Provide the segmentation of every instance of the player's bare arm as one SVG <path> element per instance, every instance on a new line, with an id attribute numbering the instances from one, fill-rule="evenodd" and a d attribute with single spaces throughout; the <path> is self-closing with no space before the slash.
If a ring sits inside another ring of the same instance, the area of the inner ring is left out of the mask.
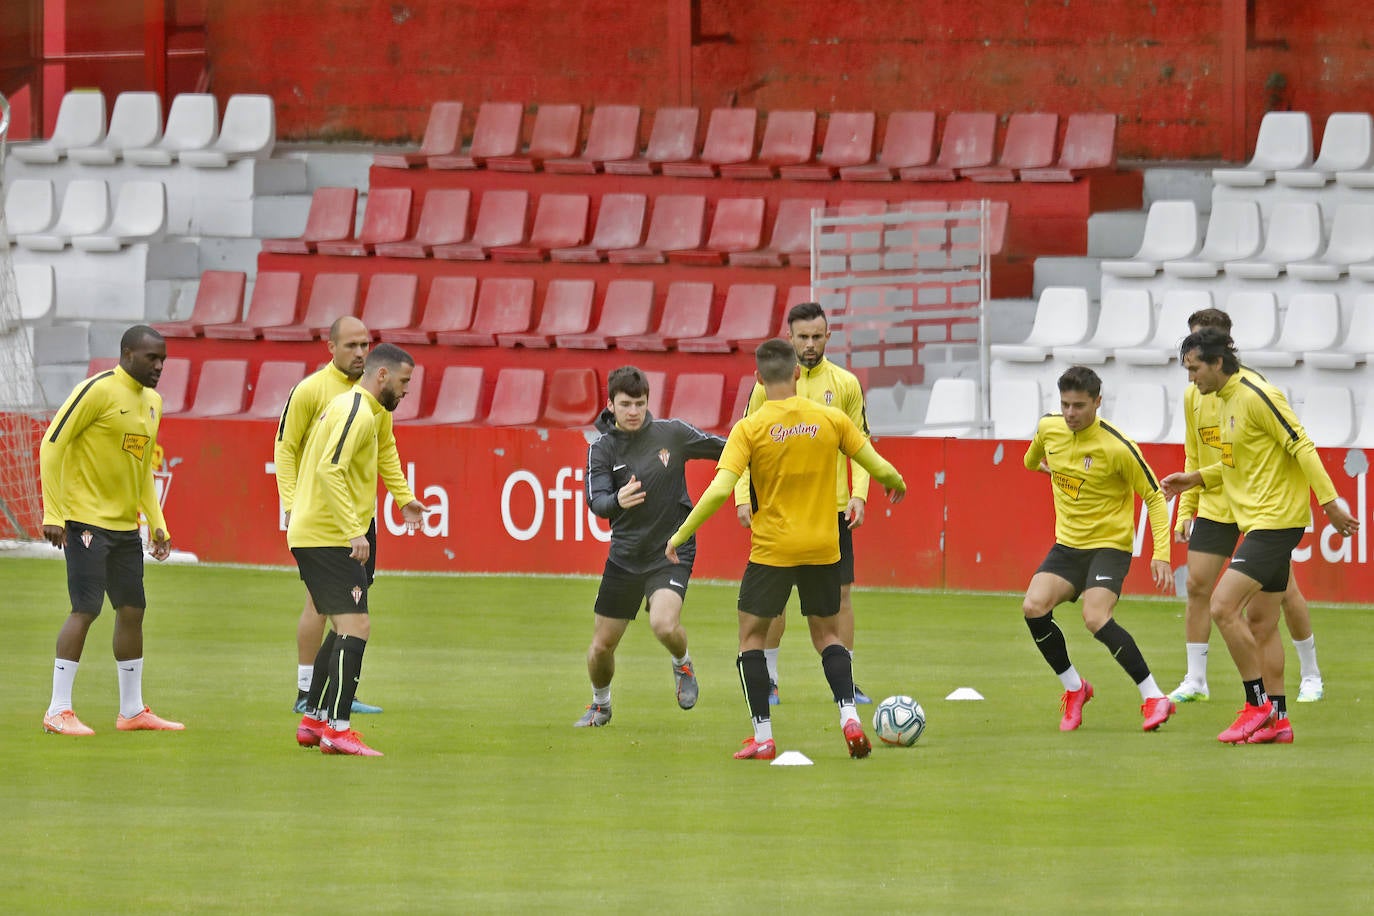
<path id="1" fill-rule="evenodd" d="M 418 530 L 422 524 L 425 516 L 431 510 L 419 500 L 415 499 L 401 508 L 402 514 L 407 530 L 412 531 Z"/>
<path id="2" fill-rule="evenodd" d="M 64 526 L 50 525 L 44 525 L 42 530 L 44 538 L 55 547 L 61 549 L 65 547 L 66 538 Z"/>
<path id="3" fill-rule="evenodd" d="M 1346 505 L 1342 499 L 1338 498 L 1321 506 L 1335 530 L 1343 536 L 1351 536 L 1358 532 L 1361 523 L 1348 510 Z"/>

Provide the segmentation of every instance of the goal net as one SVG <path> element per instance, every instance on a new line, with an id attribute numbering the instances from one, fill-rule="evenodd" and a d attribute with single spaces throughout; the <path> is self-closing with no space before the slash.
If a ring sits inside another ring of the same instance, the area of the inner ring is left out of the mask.
<path id="1" fill-rule="evenodd" d="M 32 540 L 41 537 L 41 500 L 37 452 L 45 418 L 45 403 L 35 368 L 30 328 L 25 325 L 3 207 L 0 207 L 0 539 Z M 0 94 L 0 200 L 6 195 L 5 163 L 10 112 L 7 100 Z"/>

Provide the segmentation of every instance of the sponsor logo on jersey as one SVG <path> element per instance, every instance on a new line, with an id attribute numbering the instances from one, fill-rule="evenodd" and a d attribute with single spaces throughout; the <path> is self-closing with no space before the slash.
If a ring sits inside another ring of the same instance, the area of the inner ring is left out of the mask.
<path id="1" fill-rule="evenodd" d="M 1215 448 L 1220 448 L 1221 436 L 1219 426 L 1200 427 L 1198 431 L 1200 440 L 1203 444 Z"/>
<path id="2" fill-rule="evenodd" d="M 143 460 L 146 448 L 150 440 L 149 436 L 145 435 L 128 433 L 124 435 L 122 443 L 122 450 L 132 455 L 139 460 Z"/>
<path id="3" fill-rule="evenodd" d="M 785 426 L 781 424 L 776 424 L 770 428 L 769 433 L 774 442 L 781 444 L 789 438 L 796 436 L 804 436 L 813 439 L 818 435 L 819 427 L 815 424 L 798 423 L 791 426 Z"/>
<path id="4" fill-rule="evenodd" d="M 671 455 L 668 449 L 660 449 L 658 453 L 658 458 L 665 468 L 669 466 Z"/>
<path id="5" fill-rule="evenodd" d="M 1071 499 L 1078 500 L 1084 480 L 1059 471 L 1053 471 L 1051 475 L 1054 486 Z"/>
<path id="6" fill-rule="evenodd" d="M 1232 443 L 1221 443 L 1221 460 L 1224 465 L 1232 468 L 1236 467 L 1234 456 Z"/>

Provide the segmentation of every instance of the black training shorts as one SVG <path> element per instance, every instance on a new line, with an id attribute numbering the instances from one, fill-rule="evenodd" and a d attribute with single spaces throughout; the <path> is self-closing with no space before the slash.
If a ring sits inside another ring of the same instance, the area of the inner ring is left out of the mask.
<path id="1" fill-rule="evenodd" d="M 1271 530 L 1252 530 L 1246 534 L 1230 564 L 1230 568 L 1247 576 L 1260 583 L 1262 591 L 1268 593 L 1282 593 L 1287 589 L 1291 571 L 1292 551 L 1296 548 L 1304 533 L 1303 527 Z"/>
<path id="2" fill-rule="evenodd" d="M 786 567 L 777 567 L 748 562 L 742 579 L 738 599 L 738 610 L 761 618 L 775 618 L 783 613 L 795 585 L 803 616 L 831 617 L 839 612 L 841 577 L 840 563 Z"/>
<path id="3" fill-rule="evenodd" d="M 364 565 L 351 558 L 351 547 L 298 547 L 290 549 L 318 613 L 327 616 L 345 614 L 368 613 L 367 591 L 370 584 L 369 575 Z"/>
<path id="4" fill-rule="evenodd" d="M 659 589 L 669 589 L 684 599 L 693 567 L 687 563 L 671 564 L 665 559 L 663 565 L 642 573 L 632 573 L 608 560 L 605 565 L 594 609 L 597 615 L 615 619 L 634 620 L 641 606 L 647 607 L 650 596 Z"/>
<path id="5" fill-rule="evenodd" d="M 1119 597 L 1131 560 L 1130 552 L 1109 548 L 1079 549 L 1056 543 L 1051 549 L 1037 571 L 1053 574 L 1069 582 L 1075 588 L 1071 600 L 1076 601 L 1085 589 L 1096 587 L 1107 588 Z"/>
<path id="6" fill-rule="evenodd" d="M 845 511 L 839 511 L 839 518 L 840 578 L 841 585 L 852 585 L 855 580 L 855 559 L 853 537 L 853 532 L 845 518 Z"/>
<path id="7" fill-rule="evenodd" d="M 65 551 L 69 595 L 73 611 L 98 616 L 101 612 L 107 594 L 114 608 L 125 607 L 146 608 L 146 600 L 143 579 L 143 546 L 139 530 L 113 531 L 82 523 L 68 521 L 65 526 L 66 538 Z"/>
<path id="8" fill-rule="evenodd" d="M 1225 523 L 1199 517 L 1194 520 L 1188 543 L 1188 551 L 1231 558 L 1240 539 L 1240 530 L 1235 522 Z"/>

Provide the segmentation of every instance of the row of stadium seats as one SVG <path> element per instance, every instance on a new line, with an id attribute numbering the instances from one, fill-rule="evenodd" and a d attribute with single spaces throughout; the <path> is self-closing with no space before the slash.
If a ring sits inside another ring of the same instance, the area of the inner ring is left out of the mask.
<path id="1" fill-rule="evenodd" d="M 609 193 L 595 198 L 596 216 L 590 239 L 587 233 L 593 202 L 592 194 L 541 194 L 530 223 L 530 193 L 526 190 L 488 190 L 481 196 L 473 228 L 469 231 L 471 192 L 467 189 L 430 189 L 424 196 L 414 228 L 411 224 L 413 191 L 409 188 L 380 188 L 369 192 L 360 230 L 354 233 L 358 192 L 355 188 L 327 187 L 315 191 L 305 229 L 298 237 L 264 239 L 263 250 L 270 253 L 392 257 L 521 262 L 552 260 L 573 263 L 660 264 L 670 262 L 690 265 L 767 267 L 810 266 L 811 214 L 827 205 L 820 198 L 787 198 L 777 203 L 767 244 L 762 243 L 767 205 L 762 197 L 716 199 L 707 232 L 708 201 L 704 195 L 660 195 L 651 201 L 645 194 Z M 1004 204 L 992 208 L 991 254 L 1001 251 L 1009 208 Z M 841 201 L 836 208 L 840 215 L 865 215 L 885 211 L 886 201 Z M 945 212 L 945 201 L 911 201 L 897 204 L 917 212 Z"/>
<path id="2" fill-rule="evenodd" d="M 579 105 L 539 105 L 526 148 L 521 147 L 524 107 L 518 103 L 482 103 L 468 146 L 463 148 L 461 130 L 463 104 L 454 100 L 435 102 L 419 150 L 376 154 L 373 164 L 382 168 L 476 169 L 573 174 L 666 175 L 681 177 L 722 177 L 746 179 L 951 181 L 962 178 L 984 181 L 1072 181 L 1080 172 L 1115 167 L 1115 115 L 1075 114 L 1068 117 L 1056 159 L 1060 117 L 1051 113 L 1013 113 L 1008 119 L 1000 155 L 996 151 L 998 115 L 985 112 L 955 112 L 947 116 L 936 155 L 936 115 L 932 112 L 894 112 L 887 118 L 882 146 L 874 157 L 875 112 L 834 112 L 827 116 L 824 140 L 817 151 L 815 110 L 773 111 L 767 115 L 761 141 L 756 142 L 759 114 L 753 108 L 718 108 L 711 111 L 703 142 L 698 146 L 699 110 L 693 107 L 659 108 L 645 148 L 639 148 L 640 108 L 629 105 L 604 105 L 594 109 L 581 154 L 577 154 L 582 112 Z"/>
<path id="3" fill-rule="evenodd" d="M 487 278 L 443 276 L 432 280 L 418 321 L 420 278 L 413 274 L 376 274 L 362 296 L 362 276 L 351 273 L 316 274 L 303 314 L 298 313 L 301 277 L 295 272 L 260 271 L 244 317 L 243 306 L 246 277 L 242 272 L 210 271 L 203 274 L 189 319 L 154 325 L 167 337 L 240 340 L 301 341 L 326 338 L 329 326 L 339 317 L 357 314 L 378 339 L 405 345 L 436 343 L 447 346 L 546 347 L 701 352 L 726 352 L 755 345 L 773 334 L 785 320 L 786 309 L 808 297 L 809 287 L 792 288 L 780 311 L 773 284 L 731 284 L 719 300 L 713 283 L 671 282 L 660 302 L 652 280 L 614 279 L 606 283 L 598 304 L 594 280 L 561 277 L 547 283 L 536 323 L 535 281 L 528 277 Z"/>
<path id="4" fill-rule="evenodd" d="M 275 106 L 271 96 L 250 94 L 232 95 L 226 103 L 223 122 L 219 122 L 217 98 L 209 93 L 183 93 L 174 97 L 164 128 L 160 95 L 154 92 L 124 92 L 117 95 L 107 128 L 105 96 L 99 90 L 73 90 L 63 97 L 51 138 L 43 141 L 12 146 L 11 153 L 19 161 L 36 165 L 55 164 L 66 158 L 83 165 L 106 166 L 122 160 L 142 166 L 169 166 L 177 162 L 200 168 L 222 168 L 239 159 L 269 159 L 275 146 Z"/>
<path id="5" fill-rule="evenodd" d="M 425 365 L 417 365 L 405 397 L 393 415 L 397 424 L 574 427 L 591 425 L 605 404 L 604 383 L 591 368 L 559 368 L 546 373 L 544 369 L 513 366 L 499 368 L 489 380 L 483 367 L 452 365 L 444 367 L 436 382 L 428 379 Z M 278 417 L 290 391 L 309 371 L 304 361 L 264 360 L 254 370 L 246 359 L 207 359 L 198 364 L 184 357 L 168 357 L 158 387 L 167 417 L 263 420 Z M 751 375 L 739 378 L 731 389 L 722 373 L 679 372 L 670 381 L 667 372 L 647 372 L 651 389 L 649 409 L 656 415 L 679 418 L 707 430 L 720 430 L 742 413 L 755 381 Z M 114 367 L 116 360 L 92 360 L 88 370 L 92 374 Z M 727 411 L 724 398 L 729 394 L 732 400 Z"/>
<path id="6" fill-rule="evenodd" d="M 5 199 L 5 219 L 10 240 L 22 248 L 38 251 L 60 251 L 69 246 L 81 251 L 115 251 L 132 244 L 156 241 L 164 235 L 167 223 L 167 189 L 161 181 L 128 181 L 119 185 L 112 209 L 110 186 L 103 180 L 81 179 L 68 182 L 59 208 L 53 182 L 43 179 L 19 179 L 10 183 Z"/>
<path id="7" fill-rule="evenodd" d="M 1330 114 L 1325 124 L 1319 155 L 1313 160 L 1313 140 L 1311 119 L 1307 112 L 1272 111 L 1264 114 L 1251 160 L 1243 167 L 1214 169 L 1211 176 L 1217 185 L 1232 187 L 1260 187 L 1272 182 L 1291 188 L 1320 188 L 1334 181 L 1350 188 L 1374 188 L 1374 120 L 1369 113 L 1343 112 Z"/>

